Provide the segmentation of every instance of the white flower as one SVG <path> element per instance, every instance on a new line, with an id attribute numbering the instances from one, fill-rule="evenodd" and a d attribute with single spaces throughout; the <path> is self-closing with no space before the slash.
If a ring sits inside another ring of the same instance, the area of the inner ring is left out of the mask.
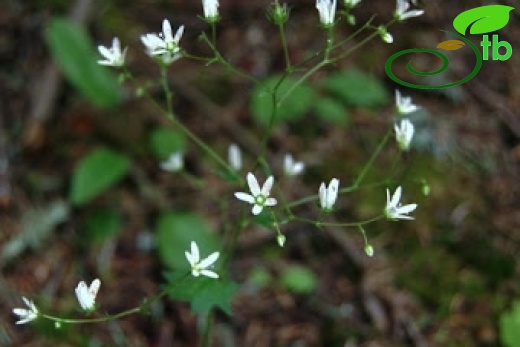
<path id="1" fill-rule="evenodd" d="M 377 29 L 383 41 L 387 43 L 393 43 L 393 37 L 387 30 L 385 26 L 379 26 Z"/>
<path id="2" fill-rule="evenodd" d="M 168 159 L 160 163 L 160 166 L 163 170 L 171 172 L 175 172 L 181 170 L 183 167 L 183 153 L 182 151 L 178 151 L 171 154 L 168 158 Z"/>
<path id="3" fill-rule="evenodd" d="M 318 10 L 321 24 L 327 27 L 331 27 L 334 23 L 334 20 L 336 8 L 336 0 L 317 0 L 316 3 L 316 7 Z"/>
<path id="4" fill-rule="evenodd" d="M 79 282 L 79 283 L 75 289 L 76 296 L 78 301 L 80 305 L 83 310 L 90 311 L 95 308 L 95 299 L 101 284 L 100 279 L 96 279 L 91 282 L 90 288 L 84 281 Z"/>
<path id="5" fill-rule="evenodd" d="M 208 20 L 213 21 L 217 19 L 218 17 L 218 11 L 219 1 L 217 0 L 202 0 L 204 15 L 204 17 Z"/>
<path id="6" fill-rule="evenodd" d="M 335 203 L 338 195 L 339 179 L 333 178 L 329 184 L 328 189 L 323 181 L 319 189 L 319 196 L 320 202 L 322 209 L 326 211 L 330 211 Z"/>
<path id="7" fill-rule="evenodd" d="M 231 144 L 228 148 L 228 159 L 231 166 L 234 170 L 239 171 L 242 167 L 242 160 L 241 151 L 239 147 L 235 144 Z"/>
<path id="8" fill-rule="evenodd" d="M 14 308 L 12 312 L 19 317 L 19 320 L 15 323 L 18 324 L 24 324 L 29 322 L 37 318 L 38 314 L 38 311 L 36 307 L 32 301 L 24 297 L 22 297 L 22 299 L 28 308 L 29 309 L 23 308 Z"/>
<path id="9" fill-rule="evenodd" d="M 410 4 L 407 0 L 397 0 L 396 10 L 395 11 L 394 16 L 398 21 L 402 21 L 412 17 L 416 17 L 422 15 L 424 12 L 424 10 L 414 10 L 408 11 Z"/>
<path id="10" fill-rule="evenodd" d="M 396 136 L 396 140 L 401 150 L 406 151 L 408 150 L 414 133 L 414 127 L 412 123 L 407 119 L 402 119 L 400 125 L 394 125 L 394 128 Z"/>
<path id="11" fill-rule="evenodd" d="M 277 204 L 277 199 L 269 197 L 271 189 L 274 183 L 274 179 L 273 176 L 268 177 L 261 189 L 255 176 L 251 172 L 247 174 L 247 180 L 251 195 L 243 192 L 236 192 L 235 195 L 238 199 L 254 205 L 251 212 L 255 215 L 259 215 L 265 206 L 273 206 Z"/>
<path id="12" fill-rule="evenodd" d="M 291 154 L 286 154 L 284 158 L 284 171 L 287 176 L 295 176 L 299 175 L 303 172 L 305 168 L 305 164 L 303 162 L 299 161 L 300 162 L 295 162 Z"/>
<path id="13" fill-rule="evenodd" d="M 179 42 L 182 36 L 184 30 L 184 26 L 180 26 L 174 36 L 172 36 L 172 31 L 170 23 L 167 19 L 164 19 L 162 25 L 163 29 L 162 33 L 157 34 L 151 33 L 141 36 L 141 42 L 145 45 L 148 55 L 153 56 L 161 56 L 164 63 L 170 63 L 180 58 L 181 54 L 180 51 Z"/>
<path id="14" fill-rule="evenodd" d="M 98 60 L 98 64 L 103 65 L 110 66 L 119 67 L 124 65 L 125 58 L 128 47 L 125 47 L 123 51 L 121 51 L 120 41 L 116 36 L 112 43 L 112 47 L 109 48 L 101 45 L 98 46 L 98 50 L 101 55 L 106 59 L 104 60 Z"/>
<path id="15" fill-rule="evenodd" d="M 219 276 L 216 272 L 206 269 L 214 264 L 219 257 L 219 252 L 214 252 L 204 259 L 200 260 L 199 248 L 193 240 L 191 243 L 191 253 L 187 251 L 184 253 L 187 259 L 191 266 L 191 271 L 193 276 L 197 277 L 201 275 L 212 278 L 218 278 Z"/>
<path id="16" fill-rule="evenodd" d="M 417 208 L 417 204 L 410 204 L 402 206 L 400 203 L 400 200 L 402 192 L 402 188 L 399 186 L 394 193 L 390 199 L 390 192 L 388 189 L 386 190 L 387 196 L 387 203 L 385 208 L 384 213 L 387 218 L 392 220 L 401 219 L 408 219 L 410 220 L 414 218 L 405 214 L 413 212 Z"/>
<path id="17" fill-rule="evenodd" d="M 416 111 L 421 108 L 420 107 L 412 103 L 412 101 L 411 97 L 409 97 L 401 96 L 401 94 L 399 90 L 395 90 L 395 98 L 396 106 L 398 113 L 402 115 L 405 114 L 411 113 Z"/>
<path id="18" fill-rule="evenodd" d="M 343 0 L 344 6 L 348 8 L 353 8 L 357 6 L 361 1 L 362 0 Z"/>

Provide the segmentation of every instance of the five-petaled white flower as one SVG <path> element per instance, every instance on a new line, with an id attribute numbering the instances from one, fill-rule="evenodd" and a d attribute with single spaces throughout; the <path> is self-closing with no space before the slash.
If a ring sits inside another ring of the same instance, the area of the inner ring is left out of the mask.
<path id="1" fill-rule="evenodd" d="M 396 106 L 398 113 L 402 115 L 411 113 L 417 111 L 421 107 L 414 104 L 413 103 L 411 97 L 407 96 L 402 96 L 399 90 L 395 90 L 395 100 Z"/>
<path id="2" fill-rule="evenodd" d="M 24 297 L 22 297 L 22 299 L 28 308 L 29 309 L 23 308 L 14 308 L 12 312 L 19 317 L 19 320 L 15 323 L 18 324 L 24 324 L 29 322 L 37 318 L 38 314 L 38 310 L 32 301 Z"/>
<path id="3" fill-rule="evenodd" d="M 84 281 L 80 281 L 75 289 L 75 293 L 78 301 L 82 309 L 88 311 L 92 311 L 95 307 L 95 300 L 101 284 L 101 282 L 98 278 L 92 281 L 89 287 Z"/>
<path id="4" fill-rule="evenodd" d="M 327 187 L 324 182 L 320 185 L 319 192 L 319 196 L 320 202 L 322 209 L 326 211 L 330 211 L 335 203 L 338 195 L 339 183 L 339 179 L 333 178 Z"/>
<path id="5" fill-rule="evenodd" d="M 396 140 L 399 146 L 402 151 L 406 151 L 409 149 L 411 141 L 413 137 L 414 131 L 414 127 L 412 123 L 407 119 L 402 119 L 399 125 L 394 125 L 394 128 L 396 136 Z"/>
<path id="6" fill-rule="evenodd" d="M 303 162 L 299 161 L 300 162 L 295 162 L 291 154 L 286 154 L 284 158 L 284 173 L 288 176 L 295 176 L 299 175 L 303 172 L 305 168 L 305 164 Z"/>
<path id="7" fill-rule="evenodd" d="M 235 144 L 231 144 L 228 148 L 228 158 L 230 165 L 234 170 L 239 171 L 242 167 L 242 159 L 240 147 L 239 147 Z"/>
<path id="8" fill-rule="evenodd" d="M 401 186 L 399 186 L 394 193 L 390 199 L 390 192 L 387 188 L 386 192 L 387 196 L 387 201 L 386 206 L 384 211 L 385 217 L 392 220 L 401 219 L 406 219 L 410 220 L 414 218 L 406 214 L 413 212 L 417 208 L 417 204 L 408 204 L 403 206 L 400 204 L 400 200 L 402 192 Z"/>
<path id="9" fill-rule="evenodd" d="M 216 272 L 207 269 L 214 264 L 219 257 L 220 253 L 218 252 L 214 252 L 204 259 L 200 260 L 199 248 L 193 240 L 191 243 L 191 252 L 186 251 L 185 254 L 186 257 L 191 266 L 191 271 L 193 276 L 197 277 L 201 275 L 212 278 L 218 278 L 219 276 Z"/>
<path id="10" fill-rule="evenodd" d="M 205 19 L 212 22 L 217 20 L 218 18 L 218 11 L 219 1 L 217 0 L 202 0 L 204 15 Z"/>
<path id="11" fill-rule="evenodd" d="M 153 56 L 160 56 L 163 62 L 167 64 L 173 62 L 181 57 L 179 42 L 183 34 L 184 26 L 180 26 L 174 36 L 172 36 L 172 29 L 170 23 L 167 19 L 164 19 L 162 25 L 162 33 L 157 34 L 153 33 L 146 34 L 141 36 L 141 42 L 145 45 L 148 55 Z"/>
<path id="12" fill-rule="evenodd" d="M 119 67 L 124 65 L 125 58 L 128 47 L 125 47 L 123 51 L 121 51 L 121 47 L 119 39 L 115 37 L 112 43 L 112 47 L 109 48 L 101 45 L 98 46 L 98 50 L 101 55 L 106 59 L 102 60 L 98 60 L 98 64 L 103 65 L 110 66 Z"/>
<path id="13" fill-rule="evenodd" d="M 317 0 L 316 3 L 316 7 L 319 13 L 319 16 L 321 24 L 326 27 L 331 27 L 334 23 L 335 14 L 336 8 L 336 0 Z"/>
<path id="14" fill-rule="evenodd" d="M 182 151 L 178 151 L 173 153 L 164 161 L 160 163 L 160 167 L 164 170 L 170 172 L 174 172 L 178 171 L 182 169 L 184 164 L 183 161 L 183 153 Z"/>
<path id="15" fill-rule="evenodd" d="M 412 17 L 416 17 L 422 15 L 424 12 L 424 10 L 412 10 L 408 11 L 408 10 L 410 6 L 409 0 L 397 0 L 396 11 L 395 9 L 394 18 L 395 18 L 399 21 L 403 21 L 407 19 Z"/>
<path id="16" fill-rule="evenodd" d="M 261 189 L 255 176 L 250 172 L 247 175 L 247 180 L 251 195 L 243 192 L 236 192 L 235 197 L 241 200 L 254 205 L 251 212 L 255 215 L 259 215 L 265 206 L 273 206 L 277 204 L 277 199 L 269 197 L 271 189 L 274 183 L 274 179 L 273 176 L 268 177 Z"/>

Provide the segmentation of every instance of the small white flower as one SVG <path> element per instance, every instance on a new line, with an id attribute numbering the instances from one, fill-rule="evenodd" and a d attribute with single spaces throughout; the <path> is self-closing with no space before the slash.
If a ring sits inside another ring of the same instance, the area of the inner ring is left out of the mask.
<path id="1" fill-rule="evenodd" d="M 205 18 L 210 21 L 214 21 L 219 18 L 218 17 L 218 11 L 219 1 L 217 0 L 202 0 L 204 15 Z"/>
<path id="2" fill-rule="evenodd" d="M 119 67 L 124 65 L 125 58 L 128 47 L 125 47 L 123 51 L 121 51 L 120 41 L 116 36 L 112 43 L 112 47 L 109 48 L 101 45 L 98 46 L 98 50 L 101 55 L 106 59 L 104 60 L 98 60 L 98 64 L 103 65 L 110 66 Z"/>
<path id="3" fill-rule="evenodd" d="M 243 192 L 236 192 L 234 196 L 238 199 L 254 205 L 251 212 L 255 215 L 259 215 L 265 206 L 273 206 L 277 204 L 277 199 L 269 197 L 271 189 L 274 183 L 274 179 L 273 176 L 268 177 L 261 189 L 255 176 L 251 172 L 247 174 L 247 180 L 251 195 Z"/>
<path id="4" fill-rule="evenodd" d="M 75 290 L 76 296 L 79 303 L 82 309 L 88 311 L 92 311 L 95 307 L 95 302 L 96 296 L 100 287 L 101 283 L 99 279 L 94 279 L 89 287 L 84 281 L 80 281 Z"/>
<path id="5" fill-rule="evenodd" d="M 399 114 L 403 115 L 404 114 L 408 114 L 416 111 L 421 108 L 413 103 L 411 97 L 408 97 L 402 96 L 399 90 L 395 90 L 395 97 L 396 107 Z"/>
<path id="6" fill-rule="evenodd" d="M 200 260 L 199 248 L 193 240 L 191 243 L 191 252 L 186 251 L 185 254 L 186 257 L 191 266 L 191 271 L 193 276 L 197 277 L 201 275 L 212 278 L 218 278 L 219 276 L 216 272 L 207 269 L 214 264 L 219 257 L 219 252 L 214 252 L 204 259 Z"/>
<path id="7" fill-rule="evenodd" d="M 183 153 L 182 151 L 178 151 L 171 154 L 168 158 L 168 159 L 160 163 L 160 167 L 164 170 L 170 172 L 174 172 L 178 171 L 182 169 L 184 164 L 183 161 Z"/>
<path id="8" fill-rule="evenodd" d="M 353 8 L 357 6 L 361 1 L 362 0 L 343 0 L 344 6 L 347 8 Z"/>
<path id="9" fill-rule="evenodd" d="M 387 196 L 387 201 L 384 213 L 387 218 L 392 220 L 401 219 L 406 219 L 410 220 L 414 218 L 405 214 L 413 212 L 417 208 L 417 204 L 408 204 L 403 206 L 400 204 L 400 200 L 402 192 L 401 186 L 399 186 L 394 193 L 390 199 L 390 192 L 387 188 L 386 192 Z"/>
<path id="10" fill-rule="evenodd" d="M 409 149 L 411 141 L 413 137 L 414 131 L 414 127 L 412 123 L 407 119 L 402 119 L 400 125 L 394 125 L 394 128 L 396 136 L 396 140 L 399 146 L 402 151 L 406 151 Z"/>
<path id="11" fill-rule="evenodd" d="M 378 29 L 377 29 L 383 41 L 387 43 L 393 43 L 393 37 L 387 30 L 385 26 L 379 26 Z"/>
<path id="12" fill-rule="evenodd" d="M 410 4 L 407 0 L 397 0 L 396 11 L 395 9 L 394 18 L 395 18 L 399 21 L 403 21 L 407 19 L 412 17 L 416 17 L 422 15 L 424 12 L 424 10 L 412 10 L 408 11 Z"/>
<path id="13" fill-rule="evenodd" d="M 235 144 L 231 144 L 228 148 L 228 160 L 232 168 L 237 171 L 241 170 L 242 166 L 242 159 L 240 147 L 239 147 Z"/>
<path id="14" fill-rule="evenodd" d="M 299 175 L 303 172 L 305 168 L 305 164 L 303 162 L 299 161 L 300 162 L 295 162 L 291 154 L 286 154 L 284 158 L 284 171 L 287 176 L 295 176 Z"/>
<path id="15" fill-rule="evenodd" d="M 23 308 L 15 308 L 11 311 L 16 315 L 20 318 L 19 319 L 16 323 L 17 324 L 24 324 L 29 322 L 37 318 L 38 314 L 38 310 L 32 301 L 24 297 L 22 297 L 22 299 L 28 308 L 29 309 Z"/>
<path id="16" fill-rule="evenodd" d="M 181 56 L 179 42 L 183 34 L 184 26 L 180 26 L 174 36 L 172 36 L 172 31 L 170 23 L 167 19 L 164 19 L 162 25 L 163 29 L 162 33 L 157 34 L 153 33 L 146 34 L 141 36 L 141 42 L 145 45 L 148 55 L 153 56 L 160 56 L 164 63 L 170 63 L 180 58 Z"/>
<path id="17" fill-rule="evenodd" d="M 322 209 L 326 211 L 330 211 L 335 203 L 337 199 L 339 186 L 339 179 L 334 178 L 330 181 L 328 188 L 323 181 L 319 189 L 319 196 L 320 202 Z"/>
<path id="18" fill-rule="evenodd" d="M 336 0 L 317 0 L 316 3 L 316 7 L 319 13 L 320 21 L 323 26 L 327 27 L 331 27 L 334 23 L 335 14 L 336 8 Z"/>

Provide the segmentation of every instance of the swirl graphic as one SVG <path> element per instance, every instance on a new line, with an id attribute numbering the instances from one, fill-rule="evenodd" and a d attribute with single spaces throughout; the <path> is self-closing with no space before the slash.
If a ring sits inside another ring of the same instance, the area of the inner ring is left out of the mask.
<path id="1" fill-rule="evenodd" d="M 483 60 L 482 56 L 477 46 L 463 36 L 457 34 L 452 32 L 441 30 L 460 39 L 474 51 L 476 58 L 476 63 L 472 72 L 464 78 L 458 81 L 446 84 L 436 86 L 415 84 L 407 82 L 396 76 L 392 71 L 391 66 L 394 60 L 403 55 L 410 53 L 426 53 L 433 54 L 440 58 L 442 62 L 442 66 L 438 69 L 434 71 L 426 71 L 428 72 L 419 71 L 413 68 L 410 60 L 406 66 L 407 71 L 413 74 L 421 76 L 432 76 L 444 72 L 449 66 L 448 58 L 440 52 L 432 49 L 422 48 L 409 49 L 398 52 L 389 57 L 385 64 L 385 70 L 388 76 L 394 81 L 402 85 L 413 88 L 422 89 L 438 89 L 447 88 L 465 83 L 474 77 L 478 73 L 482 66 Z"/>

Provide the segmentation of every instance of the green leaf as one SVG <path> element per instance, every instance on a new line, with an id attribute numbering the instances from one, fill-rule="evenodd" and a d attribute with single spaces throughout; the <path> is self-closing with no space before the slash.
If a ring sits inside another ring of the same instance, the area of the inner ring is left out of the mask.
<path id="1" fill-rule="evenodd" d="M 317 283 L 317 279 L 315 275 L 309 268 L 300 266 L 291 266 L 284 270 L 281 276 L 280 282 L 282 286 L 292 292 L 299 294 L 308 294 L 312 292 L 316 289 Z"/>
<path id="2" fill-rule="evenodd" d="M 215 233 L 212 232 L 202 217 L 193 213 L 171 212 L 166 212 L 160 216 L 155 231 L 156 232 L 159 255 L 164 265 L 172 269 L 181 270 L 188 270 L 190 266 L 185 256 L 185 252 L 190 250 L 191 241 L 195 241 L 199 248 L 201 259 L 220 249 L 220 243 Z"/>
<path id="3" fill-rule="evenodd" d="M 314 90 L 306 84 L 302 83 L 293 90 L 283 101 L 277 112 L 276 122 L 287 121 L 295 121 L 301 119 L 311 108 L 315 98 Z M 271 116 L 273 107 L 272 98 L 272 92 L 280 81 L 281 76 L 276 75 L 268 78 L 261 84 L 258 85 L 253 91 L 250 106 L 252 114 L 258 122 L 264 125 L 268 125 Z M 286 77 L 278 88 L 276 93 L 278 101 L 290 90 L 297 80 L 289 77 Z"/>
<path id="4" fill-rule="evenodd" d="M 151 149 L 153 154 L 160 160 L 164 160 L 168 158 L 171 154 L 180 151 L 184 151 L 186 147 L 186 141 L 184 135 L 178 131 L 168 128 L 164 127 L 160 127 L 153 130 L 150 134 L 149 141 L 149 145 Z"/>
<path id="5" fill-rule="evenodd" d="M 78 205 L 84 204 L 111 187 L 124 177 L 130 169 L 130 161 L 128 157 L 122 154 L 112 150 L 101 148 L 93 151 L 80 160 L 74 171 L 72 178 L 72 183 L 70 193 L 70 199 L 73 204 Z"/>
<path id="6" fill-rule="evenodd" d="M 88 215 L 84 227 L 86 234 L 93 243 L 101 243 L 111 237 L 119 233 L 122 227 L 122 217 L 120 213 L 111 209 L 95 210 L 92 214 Z"/>
<path id="7" fill-rule="evenodd" d="M 339 125 L 345 125 L 349 123 L 350 117 L 348 110 L 340 103 L 334 99 L 325 97 L 317 100 L 314 105 L 314 109 L 318 117 L 322 118 L 323 120 L 338 124 Z"/>
<path id="8" fill-rule="evenodd" d="M 79 27 L 68 19 L 55 17 L 50 22 L 47 28 L 46 33 L 47 44 L 54 59 L 70 82 L 88 98 L 92 102 L 100 107 L 107 108 L 112 107 L 118 104 L 120 100 L 119 86 L 116 80 L 106 67 L 101 66 L 96 62 L 100 58 L 96 53 L 92 44 L 87 34 Z"/>
<path id="9" fill-rule="evenodd" d="M 231 281 L 220 279 L 212 279 L 204 277 L 194 277 L 190 275 L 186 276 L 176 273 L 166 275 L 169 287 L 168 293 L 172 299 L 187 301 L 191 302 L 191 308 L 194 313 L 200 313 L 207 312 L 216 307 L 221 309 L 230 316 L 231 310 L 230 303 L 238 289 L 238 285 Z"/>
<path id="10" fill-rule="evenodd" d="M 352 69 L 350 70 L 346 70 L 338 74 L 331 75 L 324 83 L 324 88 L 340 98 L 345 103 L 348 105 L 374 108 L 386 104 L 389 98 L 386 90 L 380 80 L 358 70 Z"/>
<path id="11" fill-rule="evenodd" d="M 498 30 L 504 27 L 509 22 L 509 12 L 513 10 L 513 7 L 502 5 L 488 5 L 486 6 L 477 7 L 460 13 L 453 21 L 453 25 L 456 30 L 463 35 L 465 35 L 468 28 L 470 29 L 469 34 L 484 34 Z"/>
<path id="12" fill-rule="evenodd" d="M 514 304 L 512 310 L 508 312 L 504 312 L 500 317 L 500 338 L 502 343 L 507 347 L 516 347 L 520 345 L 520 301 L 516 300 Z"/>

